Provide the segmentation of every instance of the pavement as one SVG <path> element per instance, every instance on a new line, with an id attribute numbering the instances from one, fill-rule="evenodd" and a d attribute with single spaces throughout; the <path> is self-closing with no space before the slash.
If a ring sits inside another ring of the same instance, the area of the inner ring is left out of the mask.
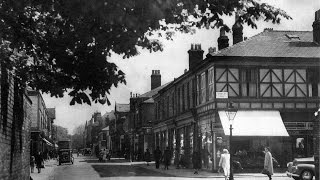
<path id="1" fill-rule="evenodd" d="M 44 167 L 46 168 L 42 168 L 40 173 L 38 173 L 38 171 L 35 167 L 34 172 L 35 173 L 31 173 L 30 171 L 30 176 L 31 176 L 33 180 L 52 180 L 54 179 L 53 175 L 54 173 L 54 169 L 58 164 L 57 160 L 53 159 L 49 160 L 48 160 L 44 162 Z"/>
<path id="2" fill-rule="evenodd" d="M 199 174 L 194 174 L 195 171 L 192 169 L 188 169 L 182 168 L 178 169 L 174 166 L 169 166 L 169 170 L 165 170 L 162 165 L 161 165 L 159 169 L 157 169 L 155 168 L 155 164 L 154 162 L 150 162 L 148 167 L 146 163 L 138 164 L 138 163 L 135 165 L 141 166 L 148 169 L 152 169 L 152 170 L 168 174 L 175 176 L 181 177 L 198 178 L 223 178 L 223 174 L 221 173 L 214 173 L 209 170 L 201 170 L 197 173 Z M 259 173 L 235 173 L 234 176 L 236 178 L 246 178 L 246 179 L 250 177 L 254 178 L 255 177 L 267 177 L 266 175 Z M 284 173 L 274 173 L 273 177 L 286 177 L 288 176 Z"/>
<path id="3" fill-rule="evenodd" d="M 198 174 L 194 174 L 194 169 L 188 169 L 182 168 L 178 169 L 174 166 L 169 166 L 169 170 L 164 170 L 162 164 L 159 169 L 155 168 L 155 162 L 150 162 L 148 167 L 146 162 L 126 162 L 122 159 L 111 159 L 112 162 L 98 163 L 93 163 L 96 165 L 114 165 L 121 164 L 132 165 L 141 167 L 162 173 L 170 175 L 173 177 L 190 178 L 204 178 L 223 179 L 223 173 L 214 173 L 209 170 L 199 170 Z M 55 180 L 55 174 L 54 169 L 59 167 L 56 160 L 52 159 L 47 161 L 44 163 L 45 167 L 41 171 L 39 174 L 35 168 L 35 173 L 30 173 L 31 177 L 35 180 Z M 259 179 L 267 176 L 260 173 L 234 173 L 234 177 L 238 179 Z M 276 179 L 280 178 L 281 179 L 287 177 L 285 173 L 276 173 L 272 176 Z M 82 163 L 87 163 L 85 162 L 81 162 L 81 160 L 87 159 L 97 159 L 92 157 L 86 157 L 80 158 L 80 156 L 74 164 Z M 97 174 L 93 171 L 92 173 Z"/>

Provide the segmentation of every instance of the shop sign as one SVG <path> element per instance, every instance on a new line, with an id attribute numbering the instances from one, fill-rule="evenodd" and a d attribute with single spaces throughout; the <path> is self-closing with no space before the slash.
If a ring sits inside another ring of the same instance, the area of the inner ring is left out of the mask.
<path id="1" fill-rule="evenodd" d="M 219 99 L 227 99 L 228 97 L 228 92 L 216 92 L 216 98 Z"/>

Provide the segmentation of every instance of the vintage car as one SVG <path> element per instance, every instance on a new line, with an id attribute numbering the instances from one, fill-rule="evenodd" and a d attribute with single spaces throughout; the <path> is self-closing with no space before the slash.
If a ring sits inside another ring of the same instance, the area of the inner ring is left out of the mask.
<path id="1" fill-rule="evenodd" d="M 306 158 L 296 158 L 292 161 L 294 162 L 289 162 L 287 165 L 288 169 L 287 172 L 287 176 L 294 178 L 296 180 L 312 180 L 315 174 L 315 168 L 314 161 L 314 157 L 310 157 Z"/>
<path id="2" fill-rule="evenodd" d="M 59 156 L 58 161 L 59 159 L 59 165 L 61 165 L 63 163 L 69 163 L 73 164 L 74 163 L 74 159 L 72 155 L 72 150 L 70 149 L 62 149 L 60 150 L 59 151 Z"/>

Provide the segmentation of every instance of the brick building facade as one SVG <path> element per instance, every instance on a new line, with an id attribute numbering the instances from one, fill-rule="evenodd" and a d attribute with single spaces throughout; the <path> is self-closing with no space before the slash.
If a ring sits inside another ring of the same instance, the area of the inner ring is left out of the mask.
<path id="1" fill-rule="evenodd" d="M 320 11 L 317 11 L 312 31 L 274 31 L 268 28 L 263 32 L 244 41 L 238 41 L 232 46 L 228 48 L 228 40 L 223 29 L 218 40 L 219 52 L 210 51 L 203 60 L 203 52 L 200 45 L 192 45 L 189 54 L 189 70 L 165 87 L 154 97 L 156 110 L 155 118 L 156 122 L 153 129 L 155 138 L 155 145 L 163 148 L 167 146 L 171 149 L 173 160 L 176 164 L 183 158 L 188 167 L 191 163 L 191 155 L 195 150 L 201 153 L 203 167 L 216 170 L 219 157 L 222 148 L 229 148 L 229 132 L 228 119 L 225 112 L 232 101 L 238 111 L 235 120 L 234 132 L 236 137 L 231 142 L 235 148 L 231 153 L 236 154 L 242 152 L 246 152 L 254 162 L 245 161 L 243 165 L 259 167 L 258 158 L 262 156 L 263 146 L 270 146 L 274 156 L 279 162 L 282 167 L 294 157 L 304 157 L 313 155 L 313 128 L 314 118 L 313 113 L 319 107 L 320 99 L 320 75 L 319 68 L 320 56 L 319 35 Z M 234 39 L 241 39 L 243 34 L 238 32 L 233 36 L 241 36 Z M 263 128 L 258 128 L 258 124 L 265 124 Z M 236 31 L 243 29 L 234 27 Z M 249 117 L 255 117 L 252 122 Z M 278 125 L 271 126 L 273 123 Z"/>
<path id="2" fill-rule="evenodd" d="M 143 155 L 147 148 L 153 153 L 154 147 L 154 137 L 152 131 L 152 127 L 154 123 L 155 119 L 155 106 L 153 96 L 155 96 L 162 88 L 166 87 L 169 83 L 161 85 L 161 77 L 160 70 L 152 70 L 151 79 L 151 90 L 147 92 L 140 95 L 136 94 L 131 94 L 130 101 L 129 125 L 129 134 L 131 141 L 130 151 L 134 154 L 130 155 L 137 160 L 143 160 Z"/>
<path id="3" fill-rule="evenodd" d="M 0 78 L 1 95 L 0 97 L 1 105 L 0 109 L 1 113 L 0 126 L 0 179 L 7 180 L 28 180 L 30 176 L 30 168 L 29 164 L 30 156 L 30 132 L 31 120 L 30 111 L 32 102 L 25 93 L 24 90 L 20 89 L 13 76 L 2 64 Z"/>

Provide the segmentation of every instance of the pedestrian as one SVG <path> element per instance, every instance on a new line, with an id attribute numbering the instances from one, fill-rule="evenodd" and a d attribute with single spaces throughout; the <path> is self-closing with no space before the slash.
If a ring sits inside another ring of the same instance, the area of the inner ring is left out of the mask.
<path id="1" fill-rule="evenodd" d="M 270 151 L 270 148 L 269 147 L 265 147 L 265 153 L 264 168 L 265 173 L 263 174 L 266 174 L 269 178 L 269 180 L 273 179 L 272 178 L 273 172 L 273 160 L 272 155 Z"/>
<path id="2" fill-rule="evenodd" d="M 224 174 L 225 180 L 227 180 L 230 174 L 230 155 L 227 149 L 223 149 L 220 159 L 219 164 L 219 169 L 222 169 Z"/>
<path id="3" fill-rule="evenodd" d="M 100 162 L 104 161 L 103 160 L 103 151 L 101 149 L 98 155 L 99 161 Z"/>
<path id="4" fill-rule="evenodd" d="M 147 148 L 145 153 L 144 156 L 145 160 L 147 164 L 148 167 L 149 165 L 149 161 L 150 163 L 151 159 L 150 155 L 151 157 L 149 149 Z"/>
<path id="5" fill-rule="evenodd" d="M 209 168 L 209 158 L 210 154 L 207 147 L 206 145 L 202 150 L 201 156 L 202 154 L 203 158 L 202 157 L 204 164 L 204 168 L 207 169 Z"/>
<path id="6" fill-rule="evenodd" d="M 30 161 L 31 173 L 34 173 L 35 162 L 35 158 L 36 157 L 32 156 L 30 157 Z"/>
<path id="7" fill-rule="evenodd" d="M 171 157 L 171 153 L 169 149 L 169 147 L 166 147 L 165 151 L 164 151 L 162 159 L 163 159 L 164 165 L 164 169 L 167 170 L 168 170 L 168 168 L 170 164 Z"/>
<path id="8" fill-rule="evenodd" d="M 195 171 L 194 174 L 198 174 L 198 172 L 201 167 L 201 160 L 200 155 L 198 151 L 194 151 L 192 157 L 193 169 L 194 167 Z"/>
<path id="9" fill-rule="evenodd" d="M 162 153 L 160 149 L 159 150 L 159 146 L 158 145 L 155 151 L 154 149 L 154 154 L 153 152 L 156 166 L 156 169 L 160 168 L 159 167 L 161 157 Z"/>
<path id="10" fill-rule="evenodd" d="M 41 173 L 41 168 L 43 168 L 44 167 L 43 162 L 44 164 L 43 160 L 43 156 L 41 152 L 37 152 L 39 153 L 35 156 L 35 160 L 38 171 L 38 173 Z"/>

